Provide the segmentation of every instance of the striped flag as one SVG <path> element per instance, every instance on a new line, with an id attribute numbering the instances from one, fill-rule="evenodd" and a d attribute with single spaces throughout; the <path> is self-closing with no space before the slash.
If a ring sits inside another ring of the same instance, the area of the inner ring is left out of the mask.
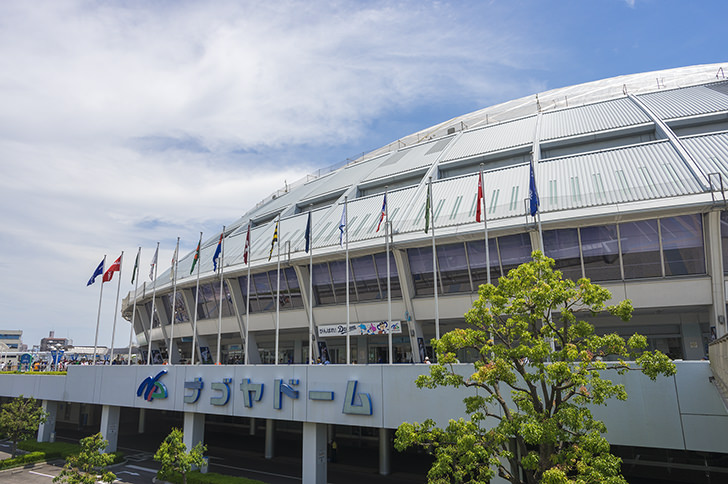
<path id="1" fill-rule="evenodd" d="M 221 253 L 222 248 L 222 244 L 224 233 L 221 233 L 218 243 L 217 247 L 213 256 L 213 270 L 216 271 L 217 269 L 217 261 Z"/>
<path id="2" fill-rule="evenodd" d="M 386 211 L 386 206 L 387 202 L 386 197 L 386 193 L 385 193 L 382 207 L 381 212 L 379 224 L 378 224 L 376 232 L 378 232 L 380 229 L 381 224 L 385 217 Z"/>
<path id="3" fill-rule="evenodd" d="M 154 280 L 154 270 L 157 263 L 158 257 L 158 250 L 159 246 L 157 246 L 155 253 L 152 260 L 150 264 L 150 271 L 149 276 L 150 280 Z"/>
<path id="4" fill-rule="evenodd" d="M 243 256 L 243 260 L 246 265 L 249 261 L 250 253 L 250 246 L 251 228 L 251 224 L 249 221 L 247 232 L 244 250 Z"/>
<path id="5" fill-rule="evenodd" d="M 481 222 L 483 213 L 482 209 L 484 192 L 483 194 L 483 180 L 482 173 L 479 174 L 478 184 L 477 201 L 476 218 L 476 222 Z"/>
<path id="6" fill-rule="evenodd" d="M 278 233 L 279 227 L 279 221 L 277 221 L 271 245 L 268 261 L 270 261 L 272 257 L 272 253 L 274 249 L 275 245 L 278 241 L 278 237 L 279 237 Z"/>

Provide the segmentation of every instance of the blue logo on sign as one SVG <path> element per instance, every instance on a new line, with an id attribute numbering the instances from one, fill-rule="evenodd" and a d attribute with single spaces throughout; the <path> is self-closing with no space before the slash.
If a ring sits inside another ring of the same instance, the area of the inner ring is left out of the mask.
<path id="1" fill-rule="evenodd" d="M 166 386 L 162 383 L 158 381 L 163 375 L 167 373 L 167 370 L 162 370 L 154 377 L 147 377 L 139 386 L 137 392 L 137 396 L 143 396 L 144 399 L 150 402 L 154 399 L 166 399 L 168 396 L 168 392 Z"/>

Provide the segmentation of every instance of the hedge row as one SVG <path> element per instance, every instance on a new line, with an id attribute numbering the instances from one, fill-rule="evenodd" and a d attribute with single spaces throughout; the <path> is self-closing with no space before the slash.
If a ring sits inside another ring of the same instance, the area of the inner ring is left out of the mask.
<path id="1" fill-rule="evenodd" d="M 81 445 L 61 442 L 48 443 L 50 442 L 38 442 L 31 440 L 27 440 L 18 443 L 18 448 L 28 452 L 15 458 L 0 460 L 0 469 L 4 469 L 21 466 L 32 463 L 61 459 L 65 460 L 70 455 L 74 455 L 80 453 L 81 449 Z M 124 458 L 124 454 L 116 451 L 112 465 L 122 462 Z"/>
<path id="2" fill-rule="evenodd" d="M 261 481 L 240 477 L 211 473 L 202 474 L 198 471 L 195 471 L 187 473 L 187 484 L 266 484 Z M 157 478 L 174 484 L 182 484 L 183 480 L 181 474 L 175 472 L 163 475 L 158 473 Z"/>

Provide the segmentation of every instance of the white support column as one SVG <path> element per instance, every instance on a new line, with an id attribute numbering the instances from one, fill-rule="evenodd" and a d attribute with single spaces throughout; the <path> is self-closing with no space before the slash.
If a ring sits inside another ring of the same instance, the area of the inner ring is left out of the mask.
<path id="1" fill-rule="evenodd" d="M 139 409 L 138 424 L 138 433 L 142 435 L 145 431 L 145 411 L 144 407 Z"/>
<path id="2" fill-rule="evenodd" d="M 406 322 L 407 331 L 410 341 L 410 345 L 413 363 L 424 363 L 424 355 L 420 358 L 419 344 L 417 339 L 422 338 L 425 345 L 428 343 L 424 340 L 424 336 L 422 326 L 416 319 L 413 302 L 415 295 L 414 282 L 412 277 L 406 250 L 393 249 L 393 253 L 396 266 L 399 277 L 401 291 L 408 318 Z"/>
<path id="3" fill-rule="evenodd" d="M 204 443 L 205 419 L 205 414 L 190 412 L 185 412 L 184 415 L 183 441 L 188 451 L 194 447 L 197 443 L 202 442 Z"/>
<path id="4" fill-rule="evenodd" d="M 265 459 L 272 459 L 274 456 L 274 439 L 275 435 L 274 426 L 275 421 L 271 419 L 266 419 L 265 447 Z"/>
<path id="5" fill-rule="evenodd" d="M 706 214 L 705 219 L 705 231 L 707 268 L 711 278 L 713 303 L 710 310 L 710 326 L 715 328 L 716 332 L 716 337 L 719 338 L 728 333 L 728 326 L 726 322 L 726 304 L 725 281 L 723 266 L 723 260 L 720 221 L 720 211 L 713 211 Z"/>
<path id="6" fill-rule="evenodd" d="M 45 423 L 41 423 L 38 429 L 37 438 L 37 442 L 53 442 L 55 439 L 55 428 L 58 403 L 55 401 L 43 400 L 42 405 L 42 409 L 48 414 Z M 69 403 L 65 404 L 69 406 Z"/>
<path id="7" fill-rule="evenodd" d="M 100 429 L 102 436 L 108 443 L 108 444 L 104 451 L 106 453 L 111 453 L 116 452 L 118 439 L 120 406 L 103 405 L 102 410 Z"/>
<path id="8" fill-rule="evenodd" d="M 327 484 L 327 425 L 318 423 L 303 422 L 302 459 L 302 482 L 314 484 Z"/>
<path id="9" fill-rule="evenodd" d="M 386 428 L 379 428 L 379 475 L 389 475 L 391 471 L 391 450 L 390 440 L 391 430 Z"/>

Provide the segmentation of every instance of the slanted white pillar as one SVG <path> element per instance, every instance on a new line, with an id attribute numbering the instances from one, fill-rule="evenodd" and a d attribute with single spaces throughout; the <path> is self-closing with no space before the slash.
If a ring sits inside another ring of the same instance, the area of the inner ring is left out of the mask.
<path id="1" fill-rule="evenodd" d="M 302 482 L 314 484 L 327 484 L 327 425 L 318 423 L 303 422 L 302 461 Z"/>
<path id="2" fill-rule="evenodd" d="M 139 409 L 138 424 L 138 433 L 142 435 L 145 431 L 145 411 L 144 407 Z"/>
<path id="3" fill-rule="evenodd" d="M 386 428 L 379 428 L 379 475 L 389 475 L 391 471 L 391 451 L 390 438 L 391 430 Z"/>
<path id="4" fill-rule="evenodd" d="M 107 447 L 104 450 L 105 453 L 111 453 L 116 452 L 117 448 L 119 425 L 120 406 L 103 405 L 102 410 L 100 429 L 102 436 L 108 443 Z"/>
<path id="5" fill-rule="evenodd" d="M 265 459 L 272 459 L 274 456 L 274 420 L 268 418 L 266 421 L 265 446 Z"/>
<path id="6" fill-rule="evenodd" d="M 255 435 L 256 427 L 256 421 L 254 417 L 250 417 L 250 424 L 249 431 L 249 435 L 253 436 Z"/>
<path id="7" fill-rule="evenodd" d="M 43 400 L 42 404 L 42 408 L 48 415 L 45 423 L 41 423 L 38 429 L 37 438 L 37 442 L 54 442 L 55 428 L 58 403 L 55 401 Z"/>
<path id="8" fill-rule="evenodd" d="M 205 418 L 205 414 L 190 412 L 185 412 L 184 415 L 183 441 L 188 451 L 194 447 L 199 442 L 204 442 Z"/>

